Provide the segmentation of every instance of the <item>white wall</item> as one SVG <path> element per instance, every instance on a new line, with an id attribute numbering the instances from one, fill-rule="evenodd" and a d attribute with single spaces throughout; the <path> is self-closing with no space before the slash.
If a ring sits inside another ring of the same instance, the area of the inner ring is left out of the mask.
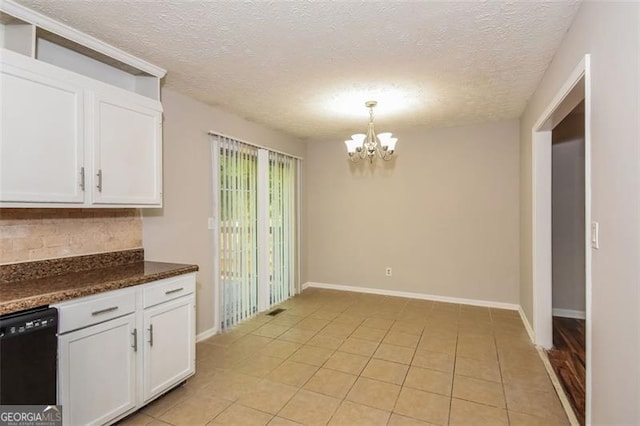
<path id="1" fill-rule="evenodd" d="M 592 146 L 592 218 L 600 223 L 600 250 L 592 250 L 592 321 L 591 328 L 592 396 L 592 424 L 623 425 L 640 424 L 640 188 L 640 159 L 639 150 L 640 130 L 639 85 L 640 29 L 640 2 L 584 2 L 558 51 L 521 117 L 521 261 L 521 303 L 529 320 L 533 322 L 532 243 L 531 201 L 532 197 L 531 148 L 531 128 L 573 70 L 587 53 L 591 54 L 592 122 L 591 126 Z"/>
<path id="2" fill-rule="evenodd" d="M 343 141 L 338 140 L 309 142 L 308 146 L 307 173 L 308 210 L 306 223 L 308 275 L 309 281 L 508 303 L 519 303 L 518 233 L 519 173 L 518 167 L 519 127 L 517 119 L 486 124 L 445 129 L 394 131 L 399 139 L 395 161 L 350 164 Z M 393 267 L 393 277 L 385 277 L 385 266 Z"/>
<path id="3" fill-rule="evenodd" d="M 585 312 L 585 159 L 584 108 L 570 114 L 553 129 L 552 136 L 552 270 L 553 308 L 581 312 Z"/>
<path id="4" fill-rule="evenodd" d="M 211 157 L 208 131 L 212 130 L 298 156 L 305 157 L 306 145 L 296 139 L 268 129 L 217 108 L 211 107 L 171 90 L 163 89 L 162 100 L 164 109 L 163 142 L 164 208 L 143 210 L 143 242 L 146 258 L 150 260 L 197 264 L 200 268 L 197 277 L 197 333 L 211 329 L 214 325 L 214 296 L 212 282 L 213 242 L 206 223 L 213 211 L 211 196 Z"/>

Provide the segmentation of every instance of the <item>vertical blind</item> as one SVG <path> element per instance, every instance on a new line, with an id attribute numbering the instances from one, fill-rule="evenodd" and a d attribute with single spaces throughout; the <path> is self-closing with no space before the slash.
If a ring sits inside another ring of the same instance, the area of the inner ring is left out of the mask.
<path id="1" fill-rule="evenodd" d="M 295 269 L 296 229 L 295 225 L 296 211 L 295 199 L 296 179 L 296 160 L 291 157 L 270 151 L 269 156 L 269 261 L 270 278 L 269 283 L 271 305 L 279 303 L 293 295 L 295 290 Z"/>
<path id="2" fill-rule="evenodd" d="M 249 145 L 228 138 L 218 137 L 219 163 L 219 204 L 218 220 L 219 232 L 219 278 L 221 290 L 221 328 L 226 329 L 257 313 L 258 307 L 257 218 L 257 193 L 258 149 Z"/>
<path id="3" fill-rule="evenodd" d="M 295 294 L 297 279 L 297 183 L 299 160 L 284 154 L 269 151 L 223 136 L 213 135 L 214 199 L 218 209 L 217 238 L 219 246 L 217 250 L 218 262 L 217 280 L 220 293 L 220 323 L 223 330 L 230 328 L 243 320 L 287 299 Z"/>

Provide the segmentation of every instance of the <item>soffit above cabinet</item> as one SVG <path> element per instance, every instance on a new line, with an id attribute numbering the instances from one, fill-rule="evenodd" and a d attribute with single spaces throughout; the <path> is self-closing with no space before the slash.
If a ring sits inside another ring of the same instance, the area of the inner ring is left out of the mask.
<path id="1" fill-rule="evenodd" d="M 162 79 L 166 74 L 166 70 L 141 59 L 113 46 L 66 25 L 16 3 L 11 0 L 4 0 L 0 5 L 0 24 L 6 25 L 17 24 L 29 24 L 34 26 L 35 33 L 33 37 L 40 37 L 54 42 L 77 52 L 134 75 L 147 75 Z"/>

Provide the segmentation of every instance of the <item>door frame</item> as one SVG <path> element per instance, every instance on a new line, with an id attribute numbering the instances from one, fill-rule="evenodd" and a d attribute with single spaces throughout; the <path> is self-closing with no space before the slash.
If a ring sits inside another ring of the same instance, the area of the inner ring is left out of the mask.
<path id="1" fill-rule="evenodd" d="M 534 343 L 548 350 L 553 346 L 552 303 L 552 271 L 551 267 L 552 255 L 551 225 L 552 220 L 551 207 L 551 145 L 552 129 L 569 113 L 576 98 L 583 93 L 585 106 L 585 272 L 586 376 L 586 393 L 585 408 L 586 424 L 591 424 L 591 390 L 592 376 L 591 372 L 592 288 L 591 213 L 591 86 L 590 55 L 586 54 L 556 94 L 532 128 L 532 245 L 533 319 Z"/>

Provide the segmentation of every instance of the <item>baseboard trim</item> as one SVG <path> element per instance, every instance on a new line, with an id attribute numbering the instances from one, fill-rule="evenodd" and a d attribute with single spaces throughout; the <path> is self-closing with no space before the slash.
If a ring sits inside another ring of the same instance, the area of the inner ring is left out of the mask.
<path id="1" fill-rule="evenodd" d="M 355 286 L 333 284 L 314 282 L 307 282 L 302 285 L 302 289 L 313 288 L 317 288 L 373 294 L 388 296 L 401 297 L 416 299 L 453 303 L 468 305 L 495 308 L 513 310 L 520 310 L 520 305 L 500 302 L 461 298 L 433 295 L 421 293 L 408 292 L 392 290 L 371 288 Z"/>
<path id="2" fill-rule="evenodd" d="M 564 309 L 558 309 L 554 308 L 552 311 L 554 317 L 555 316 L 567 318 L 582 319 L 582 320 L 586 319 L 586 315 L 585 311 L 574 310 Z"/>
<path id="3" fill-rule="evenodd" d="M 213 327 L 200 333 L 196 335 L 196 343 L 207 339 L 217 334 L 219 332 L 218 331 L 217 327 Z"/>
<path id="4" fill-rule="evenodd" d="M 540 357 L 554 387 L 569 421 L 572 426 L 580 426 L 574 411 L 564 388 L 560 382 L 558 377 L 549 360 L 547 352 L 542 347 L 537 347 L 537 350 Z"/>
<path id="5" fill-rule="evenodd" d="M 301 285 L 301 291 L 302 291 L 306 290 L 309 286 L 310 283 L 308 282 L 306 282 Z"/>
<path id="6" fill-rule="evenodd" d="M 519 306 L 518 309 L 519 314 L 527 332 L 533 344 L 535 345 L 535 334 L 533 328 L 530 323 L 528 319 L 521 306 Z"/>

